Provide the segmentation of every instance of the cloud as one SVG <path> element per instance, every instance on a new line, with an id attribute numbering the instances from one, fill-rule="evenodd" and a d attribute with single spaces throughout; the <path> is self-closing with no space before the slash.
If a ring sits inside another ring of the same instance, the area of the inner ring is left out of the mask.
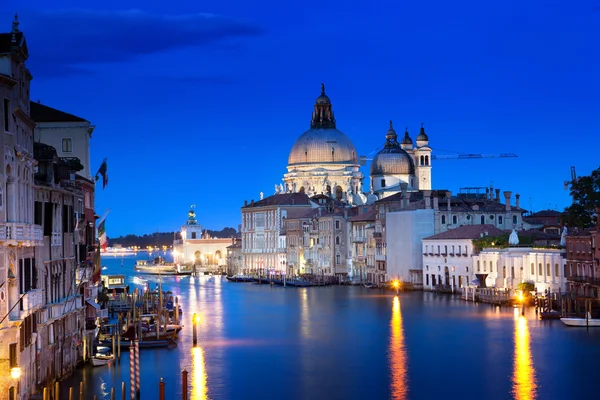
<path id="1" fill-rule="evenodd" d="M 130 61 L 140 56 L 155 54 L 188 47 L 207 46 L 235 38 L 260 36 L 264 31 L 258 26 L 211 14 L 159 15 L 138 10 L 118 11 L 102 11 L 79 9 L 37 12 L 21 19 L 21 27 L 26 35 L 32 59 L 45 64 L 64 65 L 75 65 L 120 62 Z"/>

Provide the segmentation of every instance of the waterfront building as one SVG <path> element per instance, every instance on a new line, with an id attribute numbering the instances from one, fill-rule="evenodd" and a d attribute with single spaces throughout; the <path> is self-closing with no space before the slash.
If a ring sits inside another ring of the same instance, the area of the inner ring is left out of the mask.
<path id="1" fill-rule="evenodd" d="M 33 139 L 33 130 L 35 123 L 29 116 L 29 93 L 32 76 L 26 66 L 28 49 L 24 34 L 18 30 L 19 23 L 16 16 L 10 33 L 0 33 L 0 97 L 2 104 L 0 111 L 0 120 L 2 133 L 0 150 L 3 163 L 0 174 L 0 239 L 0 392 L 4 398 L 28 398 L 37 381 L 36 354 L 37 347 L 37 313 L 43 305 L 41 264 L 35 250 L 43 245 L 42 227 L 34 216 L 34 173 L 37 163 L 34 158 Z"/>
<path id="2" fill-rule="evenodd" d="M 563 248 L 537 248 L 529 246 L 523 247 L 509 245 L 509 248 L 485 248 L 472 257 L 474 273 L 478 277 L 481 286 L 509 289 L 513 290 L 518 288 L 518 284 L 522 282 L 532 282 L 539 294 L 548 290 L 554 293 L 565 291 L 567 280 L 564 273 L 565 269 L 565 253 Z"/>
<path id="3" fill-rule="evenodd" d="M 371 179 L 370 183 L 372 192 L 380 199 L 400 192 L 402 184 L 408 190 L 412 191 L 421 190 L 431 190 L 431 151 L 427 134 L 422 126 L 419 134 L 416 139 L 417 143 L 414 147 L 407 128 L 402 141 L 398 142 L 396 133 L 391 122 L 386 137 L 386 141 L 382 149 L 376 154 L 371 163 L 370 170 Z"/>
<path id="4" fill-rule="evenodd" d="M 227 275 L 233 275 L 242 272 L 242 255 L 241 250 L 242 248 L 241 239 L 237 238 L 234 239 L 234 243 L 227 247 Z"/>
<path id="5" fill-rule="evenodd" d="M 242 239 L 242 264 L 245 272 L 259 273 L 265 277 L 267 273 L 276 272 L 287 272 L 286 240 L 285 231 L 286 226 L 285 221 L 289 218 L 295 218 L 312 208 L 318 208 L 317 204 L 311 201 L 305 192 L 291 193 L 280 192 L 274 195 L 256 201 L 252 200 L 249 204 L 247 200 L 241 209 L 242 213 L 241 235 Z"/>
<path id="6" fill-rule="evenodd" d="M 575 228 L 565 236 L 566 246 L 566 272 L 569 291 L 580 297 L 598 299 L 600 298 L 600 277 L 597 265 L 598 262 L 596 258 L 597 249 L 595 247 L 597 243 L 597 229 L 579 229 Z"/>
<path id="7" fill-rule="evenodd" d="M 424 290 L 441 290 L 454 292 L 471 285 L 474 278 L 480 278 L 484 281 L 485 277 L 475 275 L 472 258 L 478 250 L 472 242 L 483 237 L 497 237 L 507 232 L 485 223 L 484 225 L 466 225 L 427 237 L 422 240 L 423 273 L 424 277 L 423 284 Z M 483 272 L 487 271 L 485 262 Z"/>
<path id="8" fill-rule="evenodd" d="M 344 133 L 337 129 L 337 124 L 330 99 L 325 93 L 324 85 L 322 85 L 321 95 L 316 99 L 309 130 L 303 133 L 295 142 L 289 154 L 287 172 L 283 179 L 285 186 L 277 190 L 284 192 L 299 193 L 305 193 L 311 197 L 318 194 L 323 194 L 351 204 L 362 204 L 366 203 L 366 197 L 362 192 L 362 184 L 363 176 L 360 170 L 359 158 L 353 143 Z"/>
<path id="9" fill-rule="evenodd" d="M 285 221 L 286 243 L 287 275 L 297 275 L 312 272 L 312 259 L 311 250 L 313 246 L 311 246 L 311 234 L 317 231 L 318 226 L 316 219 L 321 209 L 319 208 L 309 208 L 301 211 L 291 218 L 289 215 Z"/>
<path id="10" fill-rule="evenodd" d="M 174 239 L 173 250 L 174 262 L 187 265 L 191 265 L 195 268 L 197 272 L 207 272 L 220 273 L 225 271 L 227 263 L 227 247 L 234 242 L 235 238 L 212 238 L 202 227 L 197 221 L 193 205 L 188 214 L 188 218 L 185 224 L 181 228 L 180 233 L 181 239 Z"/>
<path id="11" fill-rule="evenodd" d="M 520 208 L 520 197 L 517 193 L 515 206 L 511 205 L 512 192 L 508 191 L 504 192 L 504 204 L 500 200 L 500 189 L 495 189 L 495 198 L 493 188 L 464 188 L 454 197 L 450 191 L 442 190 L 424 190 L 416 192 L 408 190 L 408 185 L 404 183 L 401 187 L 401 192 L 384 198 L 375 202 L 376 216 L 376 227 L 375 232 L 376 244 L 379 249 L 378 253 L 385 253 L 376 257 L 376 263 L 381 263 L 386 273 L 386 280 L 399 279 L 418 287 L 422 284 L 422 245 L 421 240 L 425 237 L 444 232 L 465 225 L 492 225 L 499 229 L 520 229 L 522 225 L 522 215 L 525 211 Z"/>
<path id="12" fill-rule="evenodd" d="M 31 102 L 30 106 L 32 119 L 36 121 L 36 126 L 34 132 L 34 141 L 47 144 L 55 148 L 59 158 L 66 159 L 66 158 L 77 157 L 83 168 L 77 174 L 92 181 L 93 175 L 90 163 L 90 143 L 95 126 L 88 121 L 80 117 L 67 113 L 37 102 Z"/>
<path id="13" fill-rule="evenodd" d="M 374 237 L 375 227 L 375 210 L 373 206 L 361 206 L 363 212 L 349 219 L 351 227 L 352 255 L 352 270 L 349 276 L 353 278 L 358 278 L 361 282 L 383 283 L 385 279 L 385 271 L 376 268 L 375 255 L 375 241 Z"/>

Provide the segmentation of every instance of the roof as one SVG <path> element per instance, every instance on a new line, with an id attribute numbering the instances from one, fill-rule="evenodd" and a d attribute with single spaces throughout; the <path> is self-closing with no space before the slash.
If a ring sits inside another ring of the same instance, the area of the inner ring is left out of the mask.
<path id="1" fill-rule="evenodd" d="M 376 217 L 376 210 L 373 208 L 368 211 L 364 213 L 360 214 L 349 219 L 349 222 L 360 222 L 375 221 Z"/>
<path id="2" fill-rule="evenodd" d="M 309 197 L 304 193 L 285 193 L 283 194 L 276 194 L 265 198 L 256 202 L 251 203 L 244 206 L 241 208 L 251 208 L 271 206 L 310 206 L 311 204 Z"/>
<path id="3" fill-rule="evenodd" d="M 11 52 L 14 47 L 22 45 L 24 37 L 22 32 L 16 32 L 15 36 L 16 44 L 12 42 L 12 33 L 0 33 L 0 53 L 7 53 Z"/>
<path id="4" fill-rule="evenodd" d="M 53 108 L 36 102 L 30 102 L 30 114 L 32 119 L 37 122 L 90 122 L 82 118 Z"/>
<path id="5" fill-rule="evenodd" d="M 489 224 L 482 225 L 464 225 L 457 228 L 448 230 L 448 231 L 424 238 L 424 240 L 456 239 L 472 239 L 470 240 L 478 239 L 484 236 L 496 237 L 507 233 L 508 232 Z"/>

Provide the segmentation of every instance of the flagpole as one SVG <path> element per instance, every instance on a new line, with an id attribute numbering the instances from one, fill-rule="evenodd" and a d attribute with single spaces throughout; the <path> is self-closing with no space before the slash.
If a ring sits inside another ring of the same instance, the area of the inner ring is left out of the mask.
<path id="1" fill-rule="evenodd" d="M 96 222 L 96 226 L 98 226 L 104 221 L 111 210 L 109 209 L 107 209 L 101 218 Z"/>

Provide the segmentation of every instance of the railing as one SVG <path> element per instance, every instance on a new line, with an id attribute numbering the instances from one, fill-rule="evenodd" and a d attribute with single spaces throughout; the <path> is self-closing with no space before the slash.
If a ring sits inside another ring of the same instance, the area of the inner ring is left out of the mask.
<path id="1" fill-rule="evenodd" d="M 96 314 L 97 318 L 104 319 L 108 319 L 108 309 L 98 309 L 100 310 L 96 310 Z"/>
<path id="2" fill-rule="evenodd" d="M 600 279 L 598 278 L 589 277 L 575 276 L 569 276 L 571 277 L 567 277 L 567 280 L 571 282 L 582 283 L 586 283 L 595 286 L 600 286 Z"/>
<path id="3" fill-rule="evenodd" d="M 80 282 L 88 280 L 91 280 L 93 268 L 89 267 L 78 267 L 76 270 L 76 279 Z"/>
<path id="4" fill-rule="evenodd" d="M 51 238 L 51 246 L 58 246 L 62 245 L 62 238 L 60 233 L 57 233 L 53 232 Z"/>
<path id="5" fill-rule="evenodd" d="M 43 234 L 42 227 L 38 225 L 24 223 L 9 222 L 0 223 L 0 242 L 9 242 L 5 244 L 12 245 L 23 244 L 33 246 L 38 246 L 43 245 Z"/>
<path id="6" fill-rule="evenodd" d="M 58 303 L 48 304 L 48 308 L 49 312 L 48 317 L 50 319 L 56 319 L 60 318 L 67 313 L 74 311 L 77 309 L 82 307 L 82 299 L 80 295 L 76 295 L 68 298 Z"/>
<path id="7" fill-rule="evenodd" d="M 361 243 L 366 241 L 366 238 L 362 236 L 354 236 L 353 238 L 353 242 L 357 243 Z"/>

